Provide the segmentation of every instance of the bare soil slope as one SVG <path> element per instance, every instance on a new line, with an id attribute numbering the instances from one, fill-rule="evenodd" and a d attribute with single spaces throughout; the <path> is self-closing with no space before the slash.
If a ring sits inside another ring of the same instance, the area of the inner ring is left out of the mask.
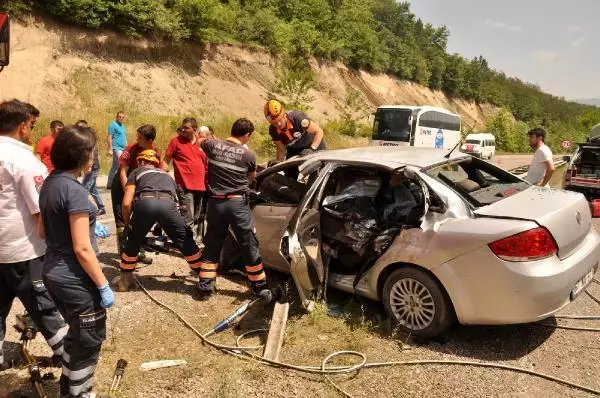
<path id="1" fill-rule="evenodd" d="M 264 50 L 225 46 L 177 45 L 127 39 L 113 33 L 82 30 L 32 18 L 26 21 L 14 22 L 12 28 L 12 63 L 0 76 L 0 99 L 16 97 L 38 104 L 45 113 L 63 113 L 64 109 L 109 112 L 122 108 L 147 114 L 168 115 L 190 113 L 203 114 L 246 115 L 256 119 L 261 117 L 262 102 L 273 90 L 275 79 L 274 70 L 278 60 Z M 362 93 L 367 104 L 366 114 L 378 105 L 386 103 L 422 104 L 439 105 L 460 113 L 468 125 L 481 125 L 487 115 L 494 111 L 494 107 L 450 99 L 440 92 L 382 74 L 378 75 L 352 70 L 339 63 L 325 63 L 311 60 L 317 79 L 317 88 L 310 93 L 313 97 L 311 116 L 320 121 L 337 117 L 349 87 L 357 89 Z"/>

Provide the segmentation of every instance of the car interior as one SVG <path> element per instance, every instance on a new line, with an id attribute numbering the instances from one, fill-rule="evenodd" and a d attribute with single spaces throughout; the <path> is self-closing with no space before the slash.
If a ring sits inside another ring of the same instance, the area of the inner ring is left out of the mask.
<path id="1" fill-rule="evenodd" d="M 405 228 L 419 227 L 425 208 L 425 198 L 421 184 L 406 177 L 401 173 L 392 173 L 386 170 L 370 167 L 347 166 L 336 169 L 328 179 L 320 202 L 321 224 L 321 235 L 324 258 L 328 258 L 331 272 L 349 275 L 360 273 L 363 267 L 368 268 L 389 246 L 397 235 Z M 283 206 L 298 206 L 318 175 L 318 170 L 303 179 L 296 180 L 283 169 L 262 178 L 260 182 L 260 202 Z M 297 170 L 297 165 L 290 168 Z"/>
<path id="2" fill-rule="evenodd" d="M 320 206 L 321 214 L 321 229 L 324 257 L 329 259 L 329 265 L 331 272 L 339 274 L 357 274 L 368 268 L 390 245 L 403 228 L 418 227 L 425 208 L 425 198 L 420 184 L 407 178 L 401 173 L 397 174 L 375 168 L 357 167 L 344 167 L 336 170 L 327 181 Z"/>
<path id="3" fill-rule="evenodd" d="M 528 184 L 522 181 L 517 177 L 495 166 L 475 158 L 471 158 L 459 162 L 448 164 L 430 170 L 426 173 L 449 186 L 475 206 L 479 207 L 491 204 L 513 195 L 528 188 Z"/>

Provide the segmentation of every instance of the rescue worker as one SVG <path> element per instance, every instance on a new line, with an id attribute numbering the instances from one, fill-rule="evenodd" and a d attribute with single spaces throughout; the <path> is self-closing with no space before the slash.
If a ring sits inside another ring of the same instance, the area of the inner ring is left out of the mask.
<path id="1" fill-rule="evenodd" d="M 244 146 L 249 140 L 254 130 L 254 126 L 250 120 L 242 118 L 233 123 L 230 137 L 223 141 L 212 139 L 200 139 L 200 145 L 208 158 L 208 188 L 211 194 L 207 208 L 207 229 L 204 241 L 205 247 L 200 260 L 199 275 L 199 290 L 202 297 L 207 299 L 215 289 L 218 265 L 222 248 L 230 227 L 235 235 L 245 264 L 245 269 L 253 292 L 257 297 L 266 289 L 267 281 L 259 251 L 259 243 L 255 233 L 248 196 L 250 180 L 254 180 L 256 172 L 256 155 Z"/>
<path id="2" fill-rule="evenodd" d="M 6 320 L 15 298 L 19 298 L 32 320 L 54 352 L 53 363 L 59 364 L 63 353 L 63 341 L 68 329 L 42 281 L 42 268 L 47 245 L 38 233 L 38 227 L 40 215 L 39 200 L 39 192 L 47 173 L 46 166 L 33 155 L 28 144 L 31 136 L 35 114 L 31 112 L 31 105 L 15 100 L 0 103 L 0 301 L 0 371 L 9 368 L 8 364 L 4 362 L 3 345 L 6 328 Z"/>
<path id="3" fill-rule="evenodd" d="M 264 104 L 264 115 L 270 124 L 269 133 L 276 146 L 276 157 L 277 161 L 282 161 L 291 157 L 298 155 L 304 156 L 315 151 L 326 149 L 326 145 L 323 139 L 324 133 L 321 127 L 313 121 L 311 121 L 305 113 L 296 110 L 286 111 L 280 101 L 276 100 L 270 100 Z"/>
<path id="4" fill-rule="evenodd" d="M 118 177 L 117 184 L 112 184 L 111 193 L 111 197 L 117 232 L 118 251 L 121 253 L 125 242 L 122 235 L 124 228 L 124 222 L 122 212 L 122 201 L 129 174 L 138 167 L 137 160 L 137 156 L 143 151 L 147 149 L 152 149 L 158 152 L 154 142 L 156 135 L 156 130 L 154 126 L 150 125 L 143 125 L 137 129 L 137 134 L 136 143 L 127 146 L 123 152 L 119 160 Z M 152 259 L 146 256 L 143 249 L 138 258 L 142 263 L 148 264 L 152 263 Z M 167 170 L 168 166 L 161 162 L 161 168 Z"/>
<path id="5" fill-rule="evenodd" d="M 60 312 L 68 323 L 69 329 L 65 338 L 62 373 L 60 379 L 60 394 L 64 397 L 92 397 L 93 376 L 98 362 L 102 343 L 106 338 L 106 309 L 114 304 L 115 298 L 92 247 L 91 238 L 95 228 L 97 208 L 88 197 L 88 190 L 76 179 L 92 167 L 92 152 L 96 144 L 96 138 L 92 129 L 73 126 L 68 126 L 58 135 L 51 150 L 51 160 L 56 169 L 45 181 L 40 194 L 41 225 L 40 230 L 45 236 L 48 248 L 43 267 L 43 279 Z"/>
<path id="6" fill-rule="evenodd" d="M 133 284 L 132 273 L 135 269 L 139 251 L 147 234 L 155 223 L 159 224 L 176 247 L 183 254 L 191 269 L 197 271 L 200 266 L 200 251 L 194 240 L 192 232 L 179 212 L 176 203 L 177 195 L 175 182 L 168 172 L 159 168 L 160 162 L 157 152 L 151 149 L 146 149 L 137 156 L 137 161 L 139 165 L 128 177 L 123 200 L 123 220 L 128 235 L 124 250 L 121 255 L 120 269 L 121 273 L 116 282 L 119 291 L 128 290 Z"/>

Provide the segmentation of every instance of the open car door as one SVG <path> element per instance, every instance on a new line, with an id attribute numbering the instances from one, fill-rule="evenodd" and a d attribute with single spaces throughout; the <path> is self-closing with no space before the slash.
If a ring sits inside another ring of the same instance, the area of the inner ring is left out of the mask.
<path id="1" fill-rule="evenodd" d="M 300 298 L 303 306 L 310 311 L 322 293 L 324 284 L 324 267 L 321 255 L 322 248 L 319 205 L 319 201 L 325 181 L 333 168 L 332 164 L 323 165 L 320 161 L 310 161 L 299 168 L 302 175 L 310 175 L 316 170 L 320 169 L 318 176 L 298 208 L 296 213 L 291 220 L 288 228 L 282 239 L 281 246 L 282 255 L 287 258 L 290 264 L 290 272 L 299 292 Z"/>
<path id="2" fill-rule="evenodd" d="M 10 29 L 9 18 L 7 14 L 1 11 L 0 12 L 0 71 L 9 64 L 9 55 L 10 33 Z"/>

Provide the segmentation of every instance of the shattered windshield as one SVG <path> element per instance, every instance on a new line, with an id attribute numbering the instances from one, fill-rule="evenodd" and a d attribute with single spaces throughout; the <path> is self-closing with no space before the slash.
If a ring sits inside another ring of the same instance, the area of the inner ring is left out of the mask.
<path id="1" fill-rule="evenodd" d="M 480 207 L 500 201 L 517 193 L 528 189 L 530 185 L 512 174 L 500 168 L 476 158 L 470 158 L 446 163 L 426 170 L 426 174 L 448 186 L 459 194 L 476 207 Z"/>

